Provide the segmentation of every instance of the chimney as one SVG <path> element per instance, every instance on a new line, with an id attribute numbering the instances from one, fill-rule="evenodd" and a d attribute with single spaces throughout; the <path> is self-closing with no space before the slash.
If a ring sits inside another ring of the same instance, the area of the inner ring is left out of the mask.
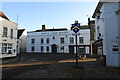
<path id="1" fill-rule="evenodd" d="M 42 25 L 42 31 L 45 31 L 46 30 L 45 25 Z"/>
<path id="2" fill-rule="evenodd" d="M 90 29 L 90 18 L 88 18 L 88 26 Z"/>

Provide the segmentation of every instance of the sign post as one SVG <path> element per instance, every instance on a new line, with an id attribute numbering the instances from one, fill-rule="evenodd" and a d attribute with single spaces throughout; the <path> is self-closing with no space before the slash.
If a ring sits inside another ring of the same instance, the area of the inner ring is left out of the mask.
<path id="1" fill-rule="evenodd" d="M 78 68 L 78 54 L 77 51 L 78 53 L 77 48 L 77 33 L 80 29 L 80 23 L 77 22 L 79 21 L 75 21 L 74 25 L 73 23 L 71 28 L 75 33 L 76 45 L 76 68 Z"/>

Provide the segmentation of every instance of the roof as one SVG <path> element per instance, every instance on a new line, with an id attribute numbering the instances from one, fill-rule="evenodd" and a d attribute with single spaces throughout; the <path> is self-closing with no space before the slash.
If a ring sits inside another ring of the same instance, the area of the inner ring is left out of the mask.
<path id="1" fill-rule="evenodd" d="M 120 10 L 116 11 L 117 16 L 119 13 L 120 15 Z"/>
<path id="2" fill-rule="evenodd" d="M 69 29 L 65 28 L 60 28 L 56 29 L 52 28 L 54 29 L 47 29 L 44 31 L 67 31 Z M 37 31 L 31 31 L 27 33 L 34 32 L 44 32 L 41 30 L 35 30 Z"/>
<path id="3" fill-rule="evenodd" d="M 23 33 L 25 29 L 18 29 L 17 38 L 18 40 L 22 34 Z"/>
<path id="4" fill-rule="evenodd" d="M 99 12 L 99 10 L 102 6 L 103 2 L 99 2 L 93 14 L 92 18 L 95 18 L 97 12 Z"/>
<path id="5" fill-rule="evenodd" d="M 94 43 L 97 43 L 103 41 L 102 37 L 101 39 L 95 41 Z"/>
<path id="6" fill-rule="evenodd" d="M 90 20 L 90 23 L 95 23 L 95 20 Z"/>
<path id="7" fill-rule="evenodd" d="M 81 28 L 79 29 L 89 29 L 88 25 L 83 25 L 79 27 Z"/>
<path id="8" fill-rule="evenodd" d="M 1 11 L 0 12 L 0 17 L 1 17 L 5 19 L 9 20 L 5 14 Z"/>

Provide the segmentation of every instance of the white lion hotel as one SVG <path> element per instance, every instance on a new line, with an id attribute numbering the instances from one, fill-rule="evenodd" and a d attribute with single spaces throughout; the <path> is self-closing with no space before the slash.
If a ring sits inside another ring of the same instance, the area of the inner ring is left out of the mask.
<path id="1" fill-rule="evenodd" d="M 54 53 L 52 54 L 57 53 L 67 53 L 72 54 L 76 53 L 75 40 L 75 36 L 73 31 L 71 30 L 65 29 L 67 28 L 53 29 L 55 28 L 51 29 L 46 29 L 45 25 L 42 25 L 42 29 L 40 30 L 33 31 L 27 32 L 26 50 L 27 53 Z M 78 43 L 78 53 L 81 53 L 90 54 L 90 30 L 88 26 L 81 26 L 81 28 L 79 32 L 78 31 L 77 41 L 78 39 L 77 45 Z"/>

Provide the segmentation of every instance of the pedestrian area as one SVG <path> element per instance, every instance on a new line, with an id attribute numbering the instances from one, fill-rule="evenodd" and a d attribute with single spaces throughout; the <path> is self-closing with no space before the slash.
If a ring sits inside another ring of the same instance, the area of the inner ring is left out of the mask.
<path id="1" fill-rule="evenodd" d="M 95 58 L 86 58 L 88 59 L 80 60 L 79 61 L 78 68 L 76 68 L 76 60 L 74 59 L 68 59 L 56 61 L 37 61 L 39 62 L 33 61 L 25 61 L 15 64 L 17 63 L 13 64 L 8 64 L 0 65 L 3 69 L 7 67 L 7 68 L 12 67 L 20 67 L 27 66 L 25 67 L 30 66 L 34 68 L 33 70 L 31 67 L 31 70 L 25 71 L 23 73 L 10 77 L 13 78 L 32 78 L 30 79 L 37 78 L 84 78 L 82 79 L 87 78 L 107 78 L 120 79 L 120 69 L 118 68 L 107 67 L 102 65 L 101 63 L 97 62 Z"/>

